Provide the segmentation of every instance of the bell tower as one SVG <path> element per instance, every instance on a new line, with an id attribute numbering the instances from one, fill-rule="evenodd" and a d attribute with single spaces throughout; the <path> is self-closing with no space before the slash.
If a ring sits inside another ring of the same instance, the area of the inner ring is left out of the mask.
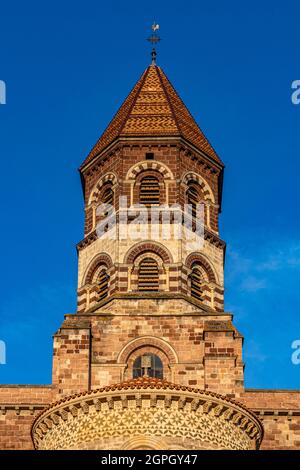
<path id="1" fill-rule="evenodd" d="M 224 281 L 223 276 L 225 244 L 219 236 L 218 219 L 221 205 L 223 164 L 160 67 L 152 63 L 144 72 L 80 168 L 85 200 L 85 231 L 83 240 L 78 244 L 78 309 L 76 314 L 67 316 L 55 339 L 54 379 L 58 384 L 59 395 L 102 387 L 140 376 L 158 377 L 176 383 L 235 396 L 243 390 L 242 338 L 232 323 L 232 314 L 224 312 Z M 197 211 L 200 206 L 202 218 L 201 231 L 196 231 Z M 73 350 L 78 344 L 80 348 L 76 355 Z"/>
<path id="2" fill-rule="evenodd" d="M 0 445 L 2 449 L 75 450 L 198 450 L 218 449 L 239 450 L 299 448 L 299 390 L 244 389 L 243 338 L 234 326 L 232 313 L 224 311 L 224 262 L 225 244 L 218 232 L 222 198 L 223 163 L 180 98 L 164 72 L 156 63 L 156 50 L 153 46 L 152 60 L 80 167 L 85 209 L 85 224 L 83 238 L 78 244 L 78 303 L 76 313 L 65 315 L 64 321 L 54 336 L 52 384 L 46 385 L 2 385 L 0 389 Z M 157 35 L 158 25 L 154 23 L 150 41 L 154 47 L 159 39 Z"/>
<path id="3" fill-rule="evenodd" d="M 157 293 L 161 298 L 181 301 L 182 308 L 199 308 L 205 311 L 223 312 L 223 265 L 225 244 L 219 237 L 218 222 L 221 200 L 223 165 L 161 69 L 155 65 L 151 65 L 146 70 L 83 164 L 80 169 L 85 192 L 85 208 L 86 212 L 85 237 L 79 244 L 78 312 L 96 311 L 100 308 L 111 308 L 113 300 L 121 295 L 124 300 L 132 297 L 144 299 Z M 179 234 L 186 205 L 190 206 L 190 220 L 186 220 L 192 227 L 196 214 L 197 205 L 202 206 L 204 222 L 202 237 L 196 245 Z M 104 203 L 111 205 L 115 213 L 113 230 L 101 239 L 97 235 L 102 226 L 100 210 Z M 144 220 L 146 226 L 135 225 L 133 218 L 137 213 L 139 205 L 153 214 Z M 124 209 L 130 230 L 122 226 Z M 172 226 L 167 234 L 166 217 Z M 122 196 L 126 207 L 119 207 Z M 166 215 L 166 207 L 175 209 Z"/>
<path id="4" fill-rule="evenodd" d="M 151 65 L 146 69 L 80 167 L 85 203 L 85 226 L 83 240 L 78 243 L 78 304 L 76 313 L 67 315 L 61 327 L 54 336 L 52 403 L 34 422 L 31 430 L 36 449 L 258 449 L 264 433 L 261 424 L 251 411 L 233 399 L 242 399 L 244 394 L 242 348 L 243 339 L 232 323 L 232 314 L 224 311 L 224 260 L 225 244 L 220 237 L 218 219 L 221 207 L 223 170 L 224 165 L 182 101 L 161 68 L 156 65 L 156 51 L 153 47 Z M 156 30 L 158 26 L 154 23 L 151 43 L 157 42 Z"/>

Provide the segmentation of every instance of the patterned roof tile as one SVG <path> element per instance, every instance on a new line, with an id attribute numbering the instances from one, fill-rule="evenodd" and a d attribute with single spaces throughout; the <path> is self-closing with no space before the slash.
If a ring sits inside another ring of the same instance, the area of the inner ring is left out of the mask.
<path id="1" fill-rule="evenodd" d="M 87 157 L 81 168 L 90 162 L 118 137 L 179 136 L 183 137 L 218 163 L 222 163 L 215 151 L 199 127 L 168 79 L 160 67 L 152 65 L 146 69 L 100 138 Z"/>

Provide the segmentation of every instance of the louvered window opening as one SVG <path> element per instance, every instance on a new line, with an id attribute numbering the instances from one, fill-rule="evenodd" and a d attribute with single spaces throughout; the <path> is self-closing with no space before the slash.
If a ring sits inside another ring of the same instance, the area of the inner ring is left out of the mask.
<path id="1" fill-rule="evenodd" d="M 112 207 L 113 203 L 113 191 L 111 187 L 107 187 L 103 193 L 102 203 L 103 202 L 105 204 L 110 204 Z"/>
<path id="2" fill-rule="evenodd" d="M 157 292 L 159 289 L 159 269 L 156 261 L 150 258 L 145 258 L 141 263 L 139 268 L 138 283 L 138 291 L 148 291 Z"/>
<path id="3" fill-rule="evenodd" d="M 200 301 L 204 300 L 203 299 L 203 285 L 202 276 L 200 271 L 197 267 L 192 270 L 191 277 L 191 296 L 196 299 Z"/>
<path id="4" fill-rule="evenodd" d="M 197 187 L 195 184 L 190 184 L 188 190 L 188 203 L 191 207 L 192 211 L 192 217 L 196 217 L 197 213 L 197 204 L 199 203 L 199 199 Z"/>
<path id="5" fill-rule="evenodd" d="M 108 295 L 108 285 L 109 277 L 106 272 L 105 270 L 102 270 L 99 275 L 98 280 L 98 301 L 100 301 L 107 297 Z"/>
<path id="6" fill-rule="evenodd" d="M 110 206 L 103 214 L 104 217 L 107 217 L 111 215 L 113 211 L 113 199 L 114 193 L 110 185 L 104 191 L 102 197 L 102 204 L 106 204 Z"/>
<path id="7" fill-rule="evenodd" d="M 150 176 L 148 176 L 143 178 L 141 182 L 140 193 L 140 203 L 144 205 L 148 208 L 152 206 L 158 206 L 160 202 L 160 191 L 159 182 L 156 177 Z"/>

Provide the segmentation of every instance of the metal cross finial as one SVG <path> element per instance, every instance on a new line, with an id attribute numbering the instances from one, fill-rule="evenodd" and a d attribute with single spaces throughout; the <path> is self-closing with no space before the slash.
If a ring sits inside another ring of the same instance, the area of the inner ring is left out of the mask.
<path id="1" fill-rule="evenodd" d="M 156 65 L 156 58 L 157 54 L 155 46 L 161 39 L 158 35 L 157 31 L 159 30 L 159 25 L 154 21 L 153 25 L 152 26 L 152 35 L 147 39 L 153 46 L 151 54 L 152 56 L 152 65 Z"/>

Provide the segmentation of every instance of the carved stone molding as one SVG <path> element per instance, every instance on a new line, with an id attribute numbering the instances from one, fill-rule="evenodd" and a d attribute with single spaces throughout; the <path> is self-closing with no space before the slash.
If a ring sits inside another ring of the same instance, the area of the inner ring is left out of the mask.
<path id="1" fill-rule="evenodd" d="M 135 437 L 147 448 L 155 440 L 168 449 L 177 445 L 184 449 L 202 449 L 206 448 L 240 450 L 258 449 L 262 440 L 263 430 L 261 423 L 253 413 L 242 405 L 220 395 L 174 384 L 161 380 L 146 377 L 65 398 L 44 410 L 36 419 L 32 427 L 32 436 L 35 448 L 40 450 L 53 449 L 111 449 L 128 448 L 127 441 Z"/>

